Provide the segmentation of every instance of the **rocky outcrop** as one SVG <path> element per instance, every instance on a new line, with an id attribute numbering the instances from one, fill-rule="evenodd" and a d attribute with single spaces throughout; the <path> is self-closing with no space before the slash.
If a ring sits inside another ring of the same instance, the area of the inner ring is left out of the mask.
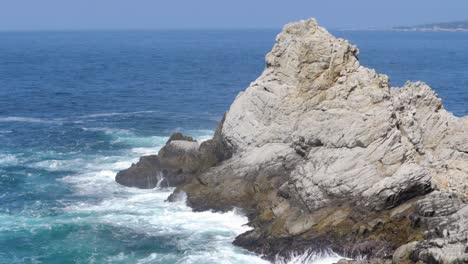
<path id="1" fill-rule="evenodd" d="M 429 263 L 465 263 L 467 257 L 466 198 L 468 191 L 468 119 L 455 117 L 444 109 L 439 98 L 428 86 L 420 82 L 406 84 L 401 88 L 391 88 L 388 77 L 360 65 L 358 58 L 358 49 L 345 40 L 336 38 L 318 25 L 314 19 L 288 24 L 277 38 L 273 49 L 266 57 L 266 67 L 261 76 L 236 98 L 218 128 L 213 140 L 202 143 L 171 141 L 162 149 L 157 157 L 145 158 L 117 176 L 117 181 L 126 185 L 142 187 L 131 183 L 161 171 L 176 190 L 187 194 L 187 202 L 196 210 L 227 210 L 233 207 L 243 208 L 248 215 L 253 230 L 239 236 L 233 243 L 272 258 L 277 254 L 286 256 L 293 251 L 300 252 L 330 248 L 349 257 L 364 256 L 389 260 L 393 257 L 399 263 L 422 261 Z"/>
<path id="2" fill-rule="evenodd" d="M 231 157 L 232 151 L 230 147 L 225 144 L 221 137 L 221 133 L 224 117 L 216 130 L 213 139 L 205 141 L 200 144 L 190 136 L 185 136 L 181 133 L 175 133 L 171 135 L 165 145 L 161 149 L 157 155 L 143 156 L 136 164 L 132 164 L 130 168 L 121 171 L 116 175 L 115 180 L 120 184 L 130 187 L 135 187 L 143 189 L 152 189 L 156 187 L 175 187 L 191 181 L 197 175 L 216 165 L 222 161 Z"/>
<path id="3" fill-rule="evenodd" d="M 224 146 L 220 138 L 220 130 L 222 127 L 222 122 L 213 139 L 205 141 L 200 144 L 190 136 L 185 136 L 180 133 L 174 133 L 159 152 L 158 155 L 142 156 L 137 164 L 132 164 L 130 168 L 121 171 L 116 175 L 115 180 L 120 184 L 130 187 L 136 187 L 144 189 L 151 189 L 157 187 L 175 187 L 191 181 L 195 175 L 199 174 L 223 160 L 229 158 L 231 154 L 230 148 Z"/>
<path id="4" fill-rule="evenodd" d="M 132 164 L 130 168 L 119 172 L 116 176 L 116 181 L 122 185 L 147 189 L 151 189 L 157 187 L 162 187 L 177 186 L 187 181 L 193 174 L 197 172 L 200 162 L 199 143 L 189 137 L 184 136 L 180 133 L 174 133 L 169 139 L 163 148 L 159 151 L 158 155 L 154 155 L 141 157 L 137 164 Z"/>

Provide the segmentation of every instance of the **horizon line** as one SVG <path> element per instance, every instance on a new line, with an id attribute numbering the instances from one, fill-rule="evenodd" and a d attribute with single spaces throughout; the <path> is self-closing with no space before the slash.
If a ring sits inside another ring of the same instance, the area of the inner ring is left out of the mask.
<path id="1" fill-rule="evenodd" d="M 185 27 L 149 28 L 32 28 L 4 29 L 0 29 L 1 33 L 14 32 L 72 32 L 95 31 L 196 31 L 225 30 L 229 31 L 246 30 L 274 30 L 281 31 L 284 26 L 276 27 L 270 27 Z M 337 30 L 341 31 L 350 30 L 350 31 L 355 30 L 357 31 L 362 30 L 371 30 L 368 28 L 351 28 L 335 27 L 331 27 L 321 26 L 328 30 Z M 370 29 L 373 30 L 388 30 L 385 28 L 381 28 L 379 29 Z"/>

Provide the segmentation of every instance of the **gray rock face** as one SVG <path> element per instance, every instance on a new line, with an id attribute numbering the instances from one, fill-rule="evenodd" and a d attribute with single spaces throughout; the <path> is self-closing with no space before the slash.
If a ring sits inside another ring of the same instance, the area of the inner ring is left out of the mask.
<path id="1" fill-rule="evenodd" d="M 262 152 L 277 156 L 294 149 L 298 154 L 295 167 L 291 173 L 289 188 L 308 210 L 320 209 L 337 199 L 354 199 L 364 206 L 379 210 L 393 207 L 403 200 L 428 192 L 433 188 L 431 180 L 445 190 L 450 186 L 461 188 L 458 183 L 468 182 L 467 154 L 456 147 L 460 143 L 467 144 L 467 120 L 456 118 L 444 110 L 440 101 L 431 89 L 422 83 L 408 83 L 401 89 L 390 89 L 388 77 L 359 65 L 357 48 L 344 40 L 335 38 L 312 20 L 287 25 L 279 36 L 273 49 L 266 57 L 267 67 L 260 77 L 244 92 L 237 97 L 226 116 L 222 133 L 225 139 L 232 143 L 237 156 L 245 156 L 261 148 Z M 454 181 L 453 185 L 448 183 L 445 187 L 443 180 Z M 284 149 L 282 153 L 277 152 L 278 147 Z"/>
<path id="2" fill-rule="evenodd" d="M 391 88 L 388 77 L 360 65 L 358 58 L 358 49 L 345 40 L 336 38 L 318 25 L 314 19 L 288 24 L 278 36 L 272 50 L 266 57 L 266 68 L 257 80 L 236 98 L 217 130 L 214 139 L 198 147 L 192 142 L 171 142 L 161 150 L 159 157 L 141 161 L 125 179 L 142 177 L 146 172 L 161 171 L 161 160 L 173 171 L 183 170 L 184 180 L 174 184 L 177 188 L 176 192 L 186 192 L 189 204 L 196 210 L 226 210 L 233 207 L 245 208 L 254 229 L 236 239 L 235 244 L 270 256 L 312 249 L 331 248 L 349 256 L 365 255 L 388 260 L 398 247 L 415 242 L 398 250 L 395 259 L 399 260 L 451 263 L 464 263 L 466 256 L 466 196 L 468 192 L 468 117 L 458 118 L 444 110 L 440 100 L 428 86 L 421 82 L 407 83 L 401 88 Z M 449 192 L 458 194 L 447 205 Z M 427 216 L 428 207 L 435 213 Z M 442 231 L 438 230 L 435 226 L 445 227 Z"/>
<path id="3" fill-rule="evenodd" d="M 446 193 L 434 192 L 424 198 L 417 203 L 415 213 L 412 217 L 413 225 L 423 227 L 425 231 L 425 240 L 416 244 L 409 259 L 418 260 L 422 260 L 428 263 L 468 263 L 468 204 L 462 202 L 456 193 Z"/>

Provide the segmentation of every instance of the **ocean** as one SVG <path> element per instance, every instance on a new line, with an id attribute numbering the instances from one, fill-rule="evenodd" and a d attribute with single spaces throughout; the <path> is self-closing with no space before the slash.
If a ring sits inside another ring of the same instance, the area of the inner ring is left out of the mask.
<path id="1" fill-rule="evenodd" d="M 212 137 L 216 125 L 237 94 L 248 86 L 263 71 L 265 54 L 271 49 L 278 30 L 207 30 L 175 31 L 112 31 L 0 32 L 0 263 L 268 263 L 257 256 L 231 244 L 235 236 L 248 230 L 247 219 L 236 211 L 225 213 L 193 212 L 181 201 L 174 203 L 164 202 L 172 189 L 139 190 L 120 186 L 114 182 L 115 174 L 138 160 L 139 156 L 157 153 L 172 132 L 178 131 L 189 134 L 202 141 Z M 401 86 L 408 80 L 422 80 L 428 83 L 442 99 L 446 109 L 458 116 L 468 115 L 468 32 L 423 32 L 335 31 L 335 35 L 346 38 L 359 46 L 361 64 L 389 75 L 393 86 Z M 332 263 L 340 257 L 334 255 L 320 257 L 294 256 L 288 263 Z"/>

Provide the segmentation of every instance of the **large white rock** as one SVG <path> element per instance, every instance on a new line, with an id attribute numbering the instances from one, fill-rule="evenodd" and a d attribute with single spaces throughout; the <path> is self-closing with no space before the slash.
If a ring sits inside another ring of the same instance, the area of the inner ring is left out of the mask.
<path id="1" fill-rule="evenodd" d="M 279 157 L 288 149 L 295 150 L 295 167 L 290 175 L 289 188 L 310 210 L 320 209 L 336 199 L 355 199 L 365 206 L 378 210 L 394 207 L 403 200 L 426 192 L 432 188 L 453 189 L 468 195 L 468 119 L 455 117 L 444 109 L 440 100 L 428 86 L 420 82 L 408 83 L 402 88 L 391 88 L 388 77 L 359 65 L 358 49 L 345 40 L 336 38 L 317 25 L 314 19 L 288 24 L 277 37 L 275 46 L 266 57 L 266 68 L 259 78 L 237 97 L 227 113 L 221 135 L 235 150 L 233 160 L 248 156 L 250 161 L 260 166 Z"/>

